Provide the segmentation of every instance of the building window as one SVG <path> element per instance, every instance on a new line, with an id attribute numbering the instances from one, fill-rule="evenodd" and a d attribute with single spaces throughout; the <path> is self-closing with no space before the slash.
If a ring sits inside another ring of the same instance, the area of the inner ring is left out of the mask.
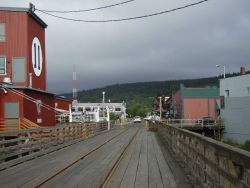
<path id="1" fill-rule="evenodd" d="M 225 107 L 225 97 L 224 96 L 220 96 L 220 99 L 221 109 L 224 109 Z"/>
<path id="2" fill-rule="evenodd" d="M 89 111 L 91 111 L 91 107 L 85 107 L 85 111 L 91 112 Z"/>
<path id="3" fill-rule="evenodd" d="M 5 75 L 6 73 L 6 57 L 4 56 L 0 56 L 0 75 Z"/>
<path id="4" fill-rule="evenodd" d="M 229 97 L 230 95 L 230 91 L 229 90 L 225 90 L 225 97 Z"/>
<path id="5" fill-rule="evenodd" d="M 117 112 L 120 112 L 121 110 L 121 108 L 117 108 L 119 107 L 115 108 L 116 113 Z"/>
<path id="6" fill-rule="evenodd" d="M 0 23 L 0 42 L 5 42 L 5 37 L 6 39 L 5 32 L 5 24 L 4 23 Z"/>

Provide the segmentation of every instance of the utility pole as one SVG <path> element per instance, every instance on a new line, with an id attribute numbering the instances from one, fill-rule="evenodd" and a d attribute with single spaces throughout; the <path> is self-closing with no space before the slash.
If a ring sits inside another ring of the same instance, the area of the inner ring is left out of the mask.
<path id="1" fill-rule="evenodd" d="M 108 126 L 108 130 L 110 130 L 110 117 L 109 108 L 110 107 L 106 106 L 107 116 Z"/>
<path id="2" fill-rule="evenodd" d="M 74 63 L 73 68 L 73 77 L 72 84 L 73 92 L 72 90 L 73 96 L 73 100 L 77 101 L 77 83 L 76 70 L 76 66 Z"/>
<path id="3" fill-rule="evenodd" d="M 162 97 L 161 96 L 159 97 L 160 101 L 159 103 L 160 117 L 160 122 L 162 118 Z"/>
<path id="4" fill-rule="evenodd" d="M 104 121 L 105 113 L 104 109 L 105 97 L 105 92 L 104 91 L 102 92 L 103 98 L 102 102 L 103 104 L 103 108 L 102 106 L 103 112 L 103 119 Z"/>

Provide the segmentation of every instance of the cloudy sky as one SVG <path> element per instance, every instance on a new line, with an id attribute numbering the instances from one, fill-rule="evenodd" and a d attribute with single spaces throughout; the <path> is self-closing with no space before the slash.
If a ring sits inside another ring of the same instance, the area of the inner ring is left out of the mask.
<path id="1" fill-rule="evenodd" d="M 153 17 L 129 21 L 105 23 L 88 23 L 68 21 L 55 18 L 36 11 L 39 16 L 49 25 L 46 31 L 46 41 L 48 86 L 49 90 L 57 93 L 71 91 L 73 64 L 77 66 L 77 84 L 79 90 L 99 87 L 119 83 L 151 81 L 207 77 L 222 74 L 222 69 L 216 68 L 217 64 L 226 66 L 226 72 L 238 72 L 241 66 L 245 66 L 248 71 L 250 67 L 250 0 L 210 0 L 202 4 L 178 11 Z M 135 0 L 135 1 L 119 6 L 101 10 L 82 13 L 66 14 L 57 14 L 64 17 L 88 20 L 102 20 L 132 17 L 168 10 L 199 1 L 200 0 Z M 55 0 L 30 0 L 38 9 L 55 10 L 74 10 L 94 8 L 121 2 L 125 0 Z M 23 7 L 29 7 L 29 1 L 23 0 L 0 0 L 0 6 Z"/>

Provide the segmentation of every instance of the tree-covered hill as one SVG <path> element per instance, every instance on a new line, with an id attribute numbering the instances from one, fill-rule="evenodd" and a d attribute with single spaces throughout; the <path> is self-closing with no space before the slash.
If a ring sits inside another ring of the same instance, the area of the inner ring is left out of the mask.
<path id="1" fill-rule="evenodd" d="M 219 79 L 222 78 L 222 74 L 221 76 L 217 77 L 194 79 L 177 80 L 161 81 L 148 82 L 132 83 L 120 84 L 112 85 L 101 88 L 87 90 L 83 90 L 78 92 L 78 101 L 83 102 L 102 102 L 102 92 L 105 91 L 105 95 L 106 101 L 110 100 L 112 102 L 126 102 L 127 106 L 127 112 L 133 116 L 137 115 L 144 116 L 147 112 L 151 112 L 153 105 L 153 101 L 156 95 L 161 95 L 170 96 L 179 89 L 181 83 L 188 87 L 219 86 Z M 238 76 L 240 73 L 233 73 L 225 75 L 227 77 Z M 73 94 L 64 94 L 65 97 L 71 98 Z M 248 71 L 245 73 L 249 74 L 250 72 Z"/>
<path id="2" fill-rule="evenodd" d="M 211 86 L 218 86 L 219 82 L 217 77 L 212 77 L 210 78 L 182 80 L 159 81 L 151 82 L 131 83 L 123 84 L 119 84 L 103 87 L 105 88 L 100 88 L 87 90 L 83 90 L 78 92 L 78 100 L 81 102 L 102 102 L 102 92 L 105 91 L 105 95 L 106 101 L 110 100 L 112 102 L 121 102 L 123 101 L 127 103 L 128 112 L 133 111 L 134 108 L 138 115 L 144 116 L 146 112 L 150 112 L 152 108 L 153 100 L 156 95 L 161 94 L 168 96 L 172 95 L 173 92 L 179 89 L 181 82 L 186 86 L 190 87 Z M 72 94 L 64 94 L 65 96 L 70 98 Z M 135 114 L 132 112 L 133 116 Z"/>

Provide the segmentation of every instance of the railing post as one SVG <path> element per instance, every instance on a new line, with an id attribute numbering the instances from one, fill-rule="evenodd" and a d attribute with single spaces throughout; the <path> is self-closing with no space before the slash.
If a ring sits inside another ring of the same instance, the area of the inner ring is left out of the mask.
<path id="1" fill-rule="evenodd" d="M 21 125 L 22 121 L 21 118 L 18 118 L 19 128 L 20 131 L 21 129 Z"/>

